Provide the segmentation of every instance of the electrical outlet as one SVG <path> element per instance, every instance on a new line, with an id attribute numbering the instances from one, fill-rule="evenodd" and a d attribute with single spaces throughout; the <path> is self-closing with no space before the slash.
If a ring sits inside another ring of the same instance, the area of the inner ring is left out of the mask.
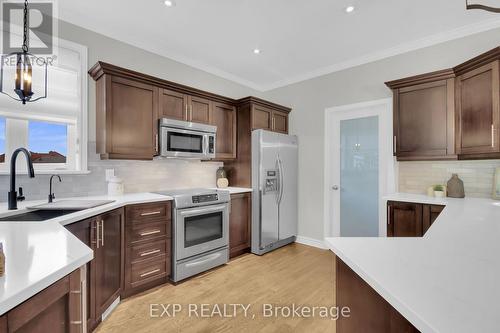
<path id="1" fill-rule="evenodd" d="M 106 169 L 105 172 L 105 178 L 107 182 L 108 180 L 109 182 L 110 178 L 114 177 L 115 173 L 115 170 L 113 169 Z"/>

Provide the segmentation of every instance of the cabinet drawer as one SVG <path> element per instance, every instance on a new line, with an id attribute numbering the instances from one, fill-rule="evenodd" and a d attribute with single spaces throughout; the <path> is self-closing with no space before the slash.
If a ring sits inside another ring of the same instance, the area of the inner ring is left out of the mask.
<path id="1" fill-rule="evenodd" d="M 150 223 L 138 226 L 128 227 L 127 232 L 129 237 L 127 239 L 127 244 L 143 241 L 161 238 L 165 236 L 170 237 L 170 221 L 166 222 L 168 223 L 163 222 L 157 223 Z"/>
<path id="2" fill-rule="evenodd" d="M 156 220 L 171 220 L 171 206 L 170 202 L 162 202 L 160 203 L 152 203 L 136 205 L 128 206 L 126 208 L 126 217 L 127 225 L 139 224 Z"/>
<path id="3" fill-rule="evenodd" d="M 131 277 L 132 287 L 135 287 L 139 285 L 156 279 L 162 277 L 166 276 L 170 274 L 170 257 L 162 256 L 155 259 L 142 262 L 132 264 L 131 269 Z"/>
<path id="4" fill-rule="evenodd" d="M 170 252 L 170 239 L 164 239 L 156 241 L 150 242 L 144 244 L 140 244 L 132 246 L 130 253 L 131 253 L 130 260 L 134 262 L 140 261 L 148 259 L 155 258 L 159 256 L 165 255 Z"/>

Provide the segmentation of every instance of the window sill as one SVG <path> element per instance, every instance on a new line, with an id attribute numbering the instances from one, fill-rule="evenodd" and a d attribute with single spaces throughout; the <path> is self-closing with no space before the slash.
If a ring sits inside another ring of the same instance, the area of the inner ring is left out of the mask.
<path id="1" fill-rule="evenodd" d="M 70 170 L 35 170 L 35 176 L 38 175 L 50 175 L 54 174 L 65 175 L 86 175 L 91 173 L 91 171 L 89 170 L 78 171 Z M 16 175 L 27 175 L 27 171 L 23 170 L 17 171 L 16 169 Z M 0 176 L 5 175 L 10 175 L 10 171 L 0 170 Z"/>

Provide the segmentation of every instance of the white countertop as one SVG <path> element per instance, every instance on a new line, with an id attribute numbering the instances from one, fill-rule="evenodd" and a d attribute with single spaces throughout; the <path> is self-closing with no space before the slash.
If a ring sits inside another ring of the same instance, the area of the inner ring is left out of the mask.
<path id="1" fill-rule="evenodd" d="M 423 238 L 327 238 L 326 243 L 332 251 L 417 328 L 422 332 L 499 332 L 500 325 L 500 202 L 487 199 L 467 198 L 463 199 L 435 198 L 419 195 L 397 193 L 383 198 L 387 200 L 445 205 L 445 208 Z"/>
<path id="2" fill-rule="evenodd" d="M 246 193 L 254 191 L 252 189 L 252 188 L 234 187 L 229 187 L 225 188 L 216 188 L 219 190 L 227 190 L 232 194 Z"/>
<path id="3" fill-rule="evenodd" d="M 91 260 L 93 256 L 92 250 L 67 231 L 63 226 L 130 204 L 165 201 L 173 199 L 169 197 L 150 193 L 137 193 L 114 197 L 105 196 L 82 197 L 73 199 L 106 200 L 116 200 L 112 203 L 40 222 L 0 222 L 0 240 L 3 244 L 6 261 L 6 274 L 0 278 L 0 315 L 3 314 Z M 30 201 L 18 203 L 18 211 L 8 211 L 6 203 L 0 203 L 0 216 L 19 213 L 26 207 L 40 204 L 46 201 Z"/>

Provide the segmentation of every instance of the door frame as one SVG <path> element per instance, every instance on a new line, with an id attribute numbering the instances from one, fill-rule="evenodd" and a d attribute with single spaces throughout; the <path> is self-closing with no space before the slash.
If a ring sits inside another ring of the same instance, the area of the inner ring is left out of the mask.
<path id="1" fill-rule="evenodd" d="M 340 237 L 340 213 L 338 200 L 334 208 L 331 204 L 335 195 L 341 191 L 331 191 L 334 179 L 333 172 L 340 178 L 340 171 L 338 163 L 332 163 L 332 157 L 336 154 L 340 154 L 340 149 L 339 145 L 334 146 L 333 140 L 337 135 L 337 142 L 340 144 L 340 129 L 333 126 L 337 120 L 340 125 L 340 120 L 349 119 L 354 119 L 375 116 L 379 116 L 379 233 L 379 237 L 386 235 L 385 211 L 383 207 L 383 197 L 388 193 L 394 192 L 397 187 L 396 171 L 397 165 L 395 158 L 392 151 L 392 142 L 393 136 L 392 131 L 393 107 L 392 98 L 387 98 L 371 101 L 332 107 L 325 109 L 325 131 L 324 154 L 325 158 L 324 179 L 324 237 Z"/>

